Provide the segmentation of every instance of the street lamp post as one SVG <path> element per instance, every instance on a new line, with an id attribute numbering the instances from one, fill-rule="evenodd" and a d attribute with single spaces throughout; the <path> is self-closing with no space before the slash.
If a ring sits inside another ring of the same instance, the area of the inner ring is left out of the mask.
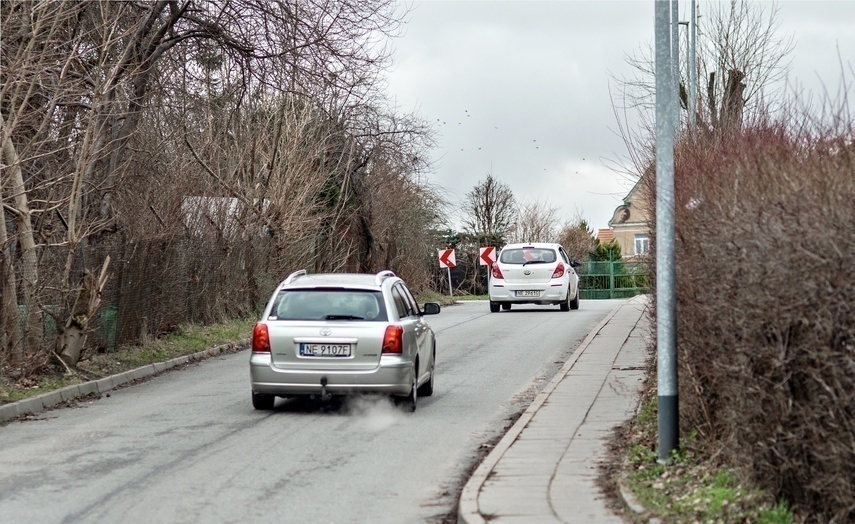
<path id="1" fill-rule="evenodd" d="M 656 207 L 657 363 L 659 461 L 668 461 L 672 451 L 678 449 L 679 443 L 676 336 L 675 243 L 674 210 L 674 142 L 676 128 L 677 96 L 673 74 L 674 30 L 677 26 L 676 0 L 655 0 L 655 90 L 656 122 Z"/>

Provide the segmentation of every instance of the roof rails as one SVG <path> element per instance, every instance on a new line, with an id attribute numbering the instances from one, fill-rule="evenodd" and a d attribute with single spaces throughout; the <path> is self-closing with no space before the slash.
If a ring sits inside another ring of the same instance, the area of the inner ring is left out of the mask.
<path id="1" fill-rule="evenodd" d="M 305 269 L 301 269 L 290 274 L 285 280 L 282 284 L 285 285 L 289 284 L 298 278 L 302 276 L 306 276 L 307 275 L 307 271 Z"/>
<path id="2" fill-rule="evenodd" d="M 391 277 L 397 277 L 391 270 L 384 270 L 376 274 L 375 281 L 376 285 L 381 285 L 384 280 Z"/>

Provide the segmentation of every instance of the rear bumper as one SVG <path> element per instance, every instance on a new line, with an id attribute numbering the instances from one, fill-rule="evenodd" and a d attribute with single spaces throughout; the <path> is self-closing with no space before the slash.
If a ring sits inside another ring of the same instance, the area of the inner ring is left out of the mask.
<path id="1" fill-rule="evenodd" d="M 326 393 L 336 395 L 344 395 L 364 393 L 379 393 L 393 395 L 406 395 L 410 393 L 413 362 L 398 357 L 384 356 L 376 368 L 365 370 L 334 371 L 326 370 L 288 369 L 272 367 L 269 354 L 252 353 L 250 360 L 250 374 L 252 391 L 258 394 L 284 396 L 317 395 L 322 393 L 321 380 L 326 378 Z"/>
<path id="2" fill-rule="evenodd" d="M 534 304 L 555 304 L 565 301 L 567 298 L 568 287 L 564 285 L 558 286 L 553 286 L 549 284 L 529 285 L 510 285 L 496 286 L 491 284 L 489 290 L 489 300 L 494 302 L 505 303 L 525 304 L 529 303 Z M 516 291 L 528 291 L 533 290 L 540 291 L 540 296 L 536 297 L 516 297 Z"/>

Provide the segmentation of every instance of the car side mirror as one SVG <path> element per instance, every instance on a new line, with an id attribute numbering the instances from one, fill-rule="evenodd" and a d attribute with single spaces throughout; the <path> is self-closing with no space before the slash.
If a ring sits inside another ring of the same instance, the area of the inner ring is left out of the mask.
<path id="1" fill-rule="evenodd" d="M 424 304 L 422 312 L 422 315 L 431 315 L 440 313 L 441 308 L 438 303 L 429 302 Z"/>
<path id="2" fill-rule="evenodd" d="M 574 260 L 570 262 L 570 266 L 574 268 L 579 267 L 583 264 L 582 263 L 578 261 Z"/>

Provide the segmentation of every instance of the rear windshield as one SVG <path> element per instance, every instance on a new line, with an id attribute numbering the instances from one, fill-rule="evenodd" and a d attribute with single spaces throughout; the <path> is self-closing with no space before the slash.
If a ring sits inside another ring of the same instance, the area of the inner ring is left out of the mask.
<path id="1" fill-rule="evenodd" d="M 270 313 L 268 320 L 342 320 L 365 321 L 387 321 L 387 315 L 380 291 L 361 290 L 294 289 L 281 291 L 276 298 Z"/>
<path id="2" fill-rule="evenodd" d="M 501 252 L 500 261 L 506 264 L 519 264 L 542 263 L 551 263 L 556 261 L 556 254 L 554 250 L 549 248 L 518 248 L 514 249 L 506 249 Z"/>

